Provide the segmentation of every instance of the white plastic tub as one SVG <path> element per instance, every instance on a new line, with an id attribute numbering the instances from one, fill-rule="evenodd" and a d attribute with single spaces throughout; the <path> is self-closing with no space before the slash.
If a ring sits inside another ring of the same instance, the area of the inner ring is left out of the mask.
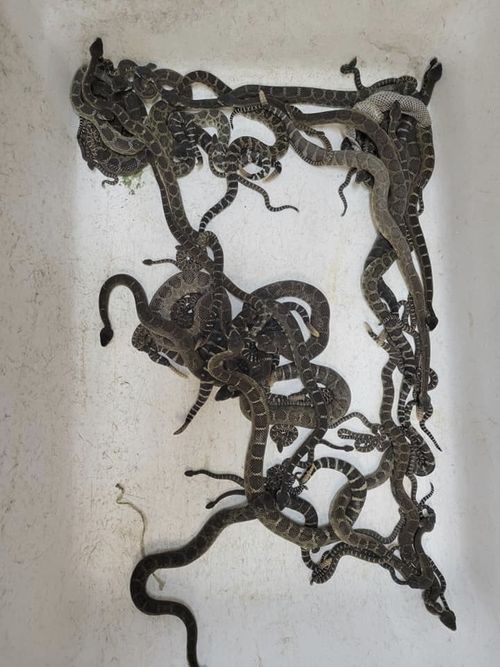
<path id="1" fill-rule="evenodd" d="M 131 187 L 100 188 L 101 175 L 86 168 L 76 142 L 77 119 L 68 100 L 70 80 L 98 34 L 110 59 L 128 57 L 185 72 L 207 68 L 233 86 L 252 82 L 351 87 L 338 68 L 356 54 L 365 82 L 403 73 L 421 77 L 432 55 L 443 61 L 444 73 L 430 104 L 438 165 L 426 193 L 423 223 L 434 264 L 439 328 L 432 334 L 433 362 L 441 380 L 434 394 L 435 413 L 429 424 L 444 449 L 432 478 L 438 522 L 424 546 L 448 578 L 448 602 L 457 614 L 458 632 L 452 633 L 426 611 L 418 591 L 395 586 L 383 569 L 346 557 L 329 583 L 311 587 L 298 550 L 254 522 L 228 528 L 204 557 L 186 569 L 164 572 L 166 596 L 183 600 L 193 608 L 199 623 L 199 655 L 203 665 L 275 666 L 326 665 L 490 666 L 500 655 L 499 627 L 498 430 L 498 300 L 496 296 L 498 237 L 498 31 L 500 12 L 497 2 L 436 1 L 198 2 L 35 2 L 3 1 L 1 52 L 1 220 L 2 228 L 1 365 L 2 401 L 0 553 L 0 663 L 7 667 L 184 666 L 185 631 L 178 619 L 145 617 L 132 606 L 128 590 L 129 575 L 139 556 L 140 520 L 129 508 L 115 504 L 117 481 L 148 515 L 147 551 L 182 545 L 206 519 L 205 501 L 231 486 L 200 477 L 188 480 L 182 473 L 190 466 L 241 472 L 250 429 L 235 402 L 209 403 L 182 436 L 172 436 L 197 394 L 195 379 L 183 381 L 129 345 L 136 318 L 130 295 L 122 289 L 113 294 L 111 312 L 116 336 L 106 350 L 100 348 L 97 294 L 104 279 L 123 270 L 138 277 L 151 294 L 173 270 L 142 265 L 142 258 L 174 255 L 174 242 L 163 221 L 158 191 L 150 172 Z M 360 186 L 347 191 L 351 208 L 344 219 L 336 193 L 343 171 L 308 167 L 291 154 L 285 158 L 283 174 L 267 187 L 273 203 L 297 203 L 301 212 L 267 213 L 257 194 L 243 189 L 234 205 L 212 223 L 225 249 L 227 274 L 247 290 L 281 278 L 305 279 L 326 292 L 332 307 L 332 340 L 323 358 L 346 377 L 353 391 L 353 406 L 376 418 L 380 396 L 379 370 L 385 356 L 365 335 L 363 320 L 376 324 L 359 291 L 359 274 L 374 235 L 366 193 Z M 225 185 L 203 172 L 181 182 L 188 214 L 194 223 L 221 194 Z M 379 493 L 364 516 L 366 523 L 388 529 L 397 512 L 387 492 Z M 327 508 L 334 489 L 318 482 L 314 492 Z M 359 458 L 361 467 L 369 471 L 376 459 Z"/>

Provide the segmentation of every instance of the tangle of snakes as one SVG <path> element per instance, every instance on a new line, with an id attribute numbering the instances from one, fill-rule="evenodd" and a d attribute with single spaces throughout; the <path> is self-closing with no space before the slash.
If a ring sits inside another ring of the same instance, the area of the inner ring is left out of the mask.
<path id="1" fill-rule="evenodd" d="M 103 284 L 99 297 L 103 347 L 114 337 L 108 311 L 110 294 L 118 284 L 132 291 L 139 322 L 132 336 L 133 347 L 180 375 L 194 374 L 200 381 L 198 397 L 177 433 L 186 429 L 214 391 L 216 401 L 237 398 L 243 414 L 253 425 L 241 475 L 203 470 L 186 470 L 188 476 L 203 474 L 234 485 L 207 506 L 211 508 L 226 496 L 239 495 L 236 505 L 213 512 L 197 535 L 183 547 L 142 557 L 133 571 L 129 587 L 134 605 L 145 614 L 178 616 L 187 628 L 187 663 L 198 666 L 196 619 L 183 603 L 152 597 L 146 590 L 147 579 L 158 569 L 185 566 L 200 557 L 230 523 L 255 520 L 299 548 L 304 563 L 311 571 L 311 583 L 327 582 L 343 556 L 356 557 L 383 567 L 397 584 L 421 590 L 425 607 L 453 631 L 457 625 L 445 597 L 446 579 L 423 548 L 423 535 L 434 528 L 435 514 L 429 503 L 433 490 L 422 492 L 417 481 L 434 471 L 436 441 L 425 424 L 433 412 L 430 394 L 438 382 L 430 363 L 430 332 L 438 324 L 433 308 L 433 277 L 428 251 L 420 223 L 424 189 L 433 173 L 434 157 L 431 120 L 427 106 L 443 69 L 436 59 L 431 60 L 420 86 L 407 75 L 363 85 L 355 59 L 340 69 L 343 75 L 354 75 L 355 90 L 341 91 L 315 88 L 249 85 L 232 88 L 206 70 L 183 74 L 123 59 L 117 66 L 103 57 L 103 44 L 99 38 L 90 46 L 90 62 L 75 73 L 71 89 L 71 102 L 80 119 L 78 140 L 84 160 L 103 174 L 107 185 L 151 167 L 159 188 L 165 220 L 178 245 L 175 259 L 145 260 L 145 264 L 170 263 L 175 271 L 149 299 L 139 282 L 128 274 L 113 275 Z M 351 408 L 350 388 L 339 372 L 314 361 L 328 345 L 330 309 L 326 298 L 315 286 L 292 279 L 264 285 L 247 294 L 225 274 L 223 250 L 215 232 L 217 215 L 233 203 L 241 184 L 261 195 L 267 208 L 277 212 L 290 205 L 272 206 L 261 182 L 284 171 L 282 159 L 290 147 L 304 161 L 312 166 L 344 165 L 349 171 L 338 192 L 347 210 L 346 188 L 353 176 L 370 190 L 371 208 L 377 235 L 361 272 L 361 289 L 380 326 L 379 333 L 368 327 L 368 334 L 388 355 L 382 370 L 382 400 L 377 424 Z M 219 201 L 210 203 L 196 230 L 185 214 L 178 182 L 206 160 L 214 175 L 226 181 L 226 192 Z M 399 519 L 388 536 L 355 526 L 370 490 L 388 482 L 399 509 Z M 321 469 L 340 472 L 346 480 L 331 502 L 328 524 L 319 526 L 316 508 L 302 495 L 310 479 Z M 238 113 L 266 125 L 276 137 L 272 145 L 247 135 L 232 140 L 232 118 Z M 385 274 L 397 262 L 409 293 L 400 301 L 385 281 Z M 356 468 L 356 457 L 377 450 L 379 465 L 365 476 Z M 345 131 L 342 146 L 334 148 L 321 127 L 341 124 Z M 299 380 L 303 389 L 288 396 L 271 391 L 275 382 Z M 281 462 L 266 470 L 263 458 L 267 447 L 275 447 L 283 456 Z M 192 87 L 199 82 L 210 88 L 213 96 L 195 100 Z M 295 105 L 306 103 L 326 108 L 322 112 L 304 113 Z M 229 295 L 241 301 L 242 309 L 234 316 Z M 302 519 L 290 519 L 284 510 L 291 509 Z M 298 426 L 309 430 L 300 443 Z M 327 434 L 328 430 L 339 437 L 335 444 Z"/>

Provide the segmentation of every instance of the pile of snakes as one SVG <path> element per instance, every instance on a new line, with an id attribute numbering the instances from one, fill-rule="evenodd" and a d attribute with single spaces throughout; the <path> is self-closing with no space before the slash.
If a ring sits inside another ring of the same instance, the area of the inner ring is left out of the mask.
<path id="1" fill-rule="evenodd" d="M 134 298 L 139 323 L 132 336 L 133 346 L 177 374 L 192 373 L 199 381 L 198 397 L 177 434 L 185 430 L 212 393 L 219 402 L 237 397 L 242 413 L 252 426 L 241 475 L 200 470 L 186 470 L 188 477 L 201 474 L 235 485 L 206 507 L 210 508 L 229 496 L 239 496 L 239 503 L 213 512 L 196 536 L 182 547 L 142 557 L 131 574 L 130 591 L 134 605 L 145 614 L 178 616 L 187 629 L 187 661 L 197 666 L 197 625 L 193 614 L 183 603 L 153 597 L 147 590 L 147 579 L 159 569 L 186 566 L 203 555 L 227 525 L 256 519 L 272 532 L 297 546 L 314 584 L 329 581 L 343 556 L 356 557 L 383 567 L 396 584 L 421 590 L 425 607 L 450 629 L 456 629 L 455 617 L 445 598 L 446 580 L 422 545 L 424 535 L 435 527 L 435 513 L 429 504 L 434 489 L 430 483 L 422 494 L 417 481 L 434 471 L 437 442 L 426 426 L 433 409 L 429 394 L 438 381 L 430 365 L 430 333 L 438 323 L 432 307 L 433 283 L 431 264 L 419 218 L 423 210 L 423 191 L 434 170 L 434 149 L 428 104 L 443 67 L 433 58 L 419 84 L 411 75 L 385 79 L 368 86 L 362 83 L 356 59 L 341 67 L 341 73 L 354 77 L 354 91 L 247 84 L 233 89 L 206 70 L 185 74 L 123 59 L 116 67 L 104 56 L 101 38 L 90 46 L 90 62 L 77 70 L 71 85 L 71 102 L 80 120 L 77 138 L 83 158 L 91 169 L 97 168 L 111 185 L 150 166 L 160 191 L 164 217 L 176 243 L 176 259 L 144 260 L 145 264 L 171 263 L 176 269 L 149 300 L 141 284 L 129 274 L 116 274 L 104 282 L 99 295 L 102 347 L 114 337 L 108 311 L 111 292 L 118 286 L 128 287 Z M 233 203 L 242 184 L 260 194 L 269 210 L 278 212 L 259 183 L 282 172 L 282 158 L 290 147 L 305 162 L 314 166 L 344 166 L 349 170 L 338 192 L 347 208 L 344 190 L 353 177 L 369 190 L 372 216 L 377 235 L 361 272 L 361 290 L 380 327 L 379 333 L 367 326 L 369 335 L 387 354 L 381 373 L 382 397 L 377 424 L 357 411 L 349 412 L 351 395 L 348 383 L 337 371 L 313 361 L 328 344 L 330 308 L 326 298 L 315 286 L 291 279 L 265 285 L 248 294 L 224 273 L 224 252 L 214 230 L 217 215 Z M 228 183 L 223 197 L 210 206 L 195 229 L 185 212 L 178 182 L 206 161 L 214 175 Z M 399 509 L 399 519 L 389 535 L 355 526 L 370 491 L 387 482 Z M 319 525 L 317 509 L 306 497 L 307 483 L 322 469 L 339 472 L 345 481 L 332 500 L 326 525 Z M 276 140 L 271 145 L 248 135 L 231 139 L 233 116 L 238 114 L 259 122 L 271 130 Z M 383 278 L 393 265 L 398 267 L 407 290 L 406 299 L 399 300 Z M 379 463 L 370 474 L 362 474 L 350 459 L 376 450 Z M 321 127 L 342 125 L 342 143 L 336 150 Z M 271 390 L 276 382 L 299 381 L 303 389 L 286 395 Z M 267 447 L 276 447 L 282 461 L 266 469 L 264 461 Z M 208 98 L 194 97 L 197 83 L 211 89 Z M 301 103 L 326 108 L 315 112 L 300 111 Z M 327 431 L 336 432 L 337 444 L 326 439 Z"/>

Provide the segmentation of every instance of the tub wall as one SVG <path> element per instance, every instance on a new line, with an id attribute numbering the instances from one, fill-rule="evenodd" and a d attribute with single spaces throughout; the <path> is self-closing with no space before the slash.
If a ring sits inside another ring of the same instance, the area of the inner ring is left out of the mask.
<path id="1" fill-rule="evenodd" d="M 114 292 L 111 310 L 116 337 L 105 351 L 99 346 L 97 296 L 103 280 L 121 270 L 137 276 L 151 294 L 172 269 L 142 265 L 142 258 L 174 255 L 174 242 L 163 221 L 157 188 L 150 173 L 128 186 L 101 189 L 101 176 L 83 164 L 75 137 L 78 122 L 68 100 L 70 77 L 87 56 L 88 45 L 99 34 L 111 59 L 128 57 L 185 72 L 204 67 L 232 85 L 254 82 L 349 87 L 338 68 L 357 54 L 364 81 L 405 73 L 421 77 L 432 55 L 444 62 L 444 75 L 431 102 L 437 163 L 427 194 L 423 223 L 434 263 L 439 326 L 433 335 L 433 365 L 440 375 L 431 427 L 444 449 L 433 477 L 438 524 L 424 544 L 448 578 L 448 601 L 457 614 L 458 632 L 452 633 L 426 612 L 418 592 L 392 584 L 385 570 L 346 558 L 329 584 L 311 587 L 298 550 L 254 522 L 228 528 L 204 557 L 187 569 L 165 572 L 165 594 L 186 601 L 195 611 L 200 627 L 199 649 L 202 665 L 346 665 L 491 665 L 499 652 L 498 477 L 498 309 L 492 292 L 498 275 L 497 164 L 500 51 L 496 48 L 500 11 L 497 3 L 443 0 L 428 2 L 199 2 L 36 2 L 4 1 L 0 40 L 1 124 L 0 208 L 2 225 L 1 370 L 2 401 L 0 550 L 0 663 L 7 666 L 184 665 L 185 631 L 178 619 L 144 617 L 130 604 L 128 578 L 139 555 L 140 521 L 132 509 L 115 504 L 117 482 L 147 514 L 146 550 L 180 546 L 203 525 L 206 501 L 229 487 L 209 479 L 183 477 L 189 466 L 240 472 L 250 429 L 234 403 L 210 403 L 181 437 L 172 435 L 196 396 L 195 380 L 182 380 L 135 351 L 128 342 L 136 322 L 130 296 L 123 290 Z M 379 368 L 385 357 L 365 335 L 363 319 L 375 323 L 359 292 L 359 270 L 374 237 L 367 194 L 359 187 L 348 190 L 350 210 L 343 219 L 336 191 L 343 177 L 342 170 L 314 170 L 291 155 L 284 159 L 284 173 L 267 187 L 273 202 L 298 204 L 300 212 L 268 213 L 256 193 L 243 190 L 234 205 L 213 223 L 225 250 L 227 273 L 245 289 L 287 277 L 310 281 L 326 293 L 332 306 L 331 343 L 322 360 L 339 370 L 352 385 L 353 407 L 376 419 L 380 393 Z M 224 185 L 199 172 L 181 183 L 188 215 L 194 223 L 223 192 Z M 388 529 L 398 514 L 388 494 L 380 491 L 363 517 L 366 524 Z M 313 489 L 325 512 L 340 479 L 325 478 Z M 357 457 L 362 470 L 371 470 L 377 459 Z"/>

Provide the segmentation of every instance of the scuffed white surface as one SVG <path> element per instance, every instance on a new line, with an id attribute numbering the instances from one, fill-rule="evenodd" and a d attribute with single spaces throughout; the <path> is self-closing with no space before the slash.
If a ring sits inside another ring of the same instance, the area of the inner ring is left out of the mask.
<path id="1" fill-rule="evenodd" d="M 115 504 L 115 482 L 122 482 L 150 519 L 145 542 L 149 550 L 178 546 L 198 530 L 206 515 L 204 502 L 229 486 L 212 480 L 182 476 L 187 467 L 206 466 L 214 470 L 241 470 L 249 429 L 235 403 L 209 404 L 182 437 L 171 436 L 197 393 L 195 380 L 182 381 L 131 348 L 129 341 L 136 320 L 130 295 L 119 289 L 111 299 L 115 338 L 107 350 L 99 348 L 98 289 L 107 276 L 124 270 L 140 278 L 151 294 L 171 270 L 141 265 L 143 257 L 172 255 L 174 244 L 163 222 L 157 189 L 149 172 L 132 195 L 124 185 L 102 190 L 100 174 L 90 172 L 81 159 L 75 137 L 77 121 L 68 101 L 69 82 L 92 40 L 100 34 L 110 58 L 129 57 L 182 71 L 207 68 L 234 86 L 248 82 L 316 84 L 328 88 L 352 85 L 338 74 L 339 66 L 357 54 L 364 80 L 405 73 L 421 76 L 429 59 L 436 54 L 445 67 L 431 104 L 437 155 L 435 175 L 426 192 L 425 228 L 434 261 L 440 324 L 433 337 L 433 359 L 440 376 L 431 426 L 444 448 L 433 477 L 438 525 L 426 541 L 427 549 L 446 574 L 459 629 L 454 635 L 427 613 L 417 591 L 395 586 L 381 568 L 346 558 L 328 585 L 311 587 L 297 549 L 254 522 L 228 528 L 204 557 L 184 570 L 167 571 L 165 593 L 186 601 L 194 609 L 200 627 L 199 650 L 202 664 L 254 666 L 343 665 L 492 665 L 499 654 L 498 481 L 498 301 L 492 294 L 498 273 L 498 167 L 499 99 L 498 4 L 492 1 L 260 2 L 178 0 L 167 2 L 37 2 L 3 1 L 0 50 L 1 116 L 0 208 L 2 233 L 1 360 L 2 413 L 0 541 L 0 663 L 6 667 L 116 665 L 183 666 L 185 631 L 178 619 L 143 617 L 129 600 L 128 579 L 138 555 L 140 523 L 133 511 Z M 325 291 L 332 304 L 332 339 L 324 359 L 342 372 L 354 390 L 353 406 L 377 416 L 381 354 L 368 340 L 361 322 L 372 319 L 358 292 L 360 265 L 373 239 L 366 192 L 350 189 L 350 212 L 342 219 L 336 191 L 342 177 L 340 170 L 314 170 L 287 156 L 283 175 L 267 187 L 274 203 L 298 203 L 302 212 L 267 213 L 257 194 L 243 190 L 236 203 L 213 224 L 225 248 L 227 273 L 246 289 L 287 276 L 310 281 Z M 189 217 L 195 221 L 223 190 L 223 183 L 198 173 L 182 185 Z M 387 495 L 379 494 L 377 508 L 394 508 Z M 377 518 L 374 510 L 363 513 L 367 524 Z M 362 459 L 359 465 L 368 470 L 375 460 Z"/>

